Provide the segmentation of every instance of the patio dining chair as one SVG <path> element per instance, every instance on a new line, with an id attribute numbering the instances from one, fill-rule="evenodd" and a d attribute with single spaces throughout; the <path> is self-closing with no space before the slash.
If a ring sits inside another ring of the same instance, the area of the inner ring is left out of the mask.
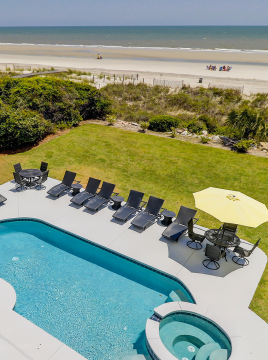
<path id="1" fill-rule="evenodd" d="M 46 170 L 47 172 L 48 164 L 48 163 L 42 161 L 40 166 L 40 170 L 43 174 Z"/>
<path id="2" fill-rule="evenodd" d="M 220 264 L 218 262 L 224 255 L 223 249 L 222 251 L 221 248 L 217 246 L 209 244 L 207 244 L 205 250 L 205 256 L 209 258 L 202 261 L 204 262 L 202 262 L 205 267 L 211 270 L 217 270 L 220 268 Z M 214 264 L 214 267 L 211 267 L 212 264 Z"/>
<path id="3" fill-rule="evenodd" d="M 22 170 L 21 164 L 20 163 L 16 163 L 18 164 L 13 165 L 15 172 L 18 173 Z"/>
<path id="4" fill-rule="evenodd" d="M 199 250 L 202 249 L 202 243 L 205 239 L 205 235 L 194 233 L 193 223 L 193 219 L 191 218 L 188 223 L 188 237 L 191 239 L 186 243 L 188 247 L 195 250 Z"/>
<path id="5" fill-rule="evenodd" d="M 179 237 L 188 229 L 188 223 L 191 219 L 195 219 L 194 225 L 197 221 L 199 220 L 194 218 L 194 217 L 196 213 L 196 210 L 181 206 L 181 207 L 175 220 L 175 221 L 170 224 L 165 230 L 162 235 L 168 239 L 176 241 L 178 241 Z"/>
<path id="6" fill-rule="evenodd" d="M 44 171 L 42 176 L 37 180 L 34 182 L 36 183 L 35 187 L 37 190 L 39 186 L 39 190 L 43 189 L 47 189 L 46 188 L 43 184 L 46 180 L 47 181 L 49 170 L 45 171 Z"/>
<path id="7" fill-rule="evenodd" d="M 70 201 L 75 204 L 78 205 L 83 205 L 84 202 L 89 199 L 95 196 L 100 184 L 101 180 L 100 180 L 90 177 L 87 184 L 86 189 L 82 192 L 79 193 L 73 197 Z"/>
<path id="8" fill-rule="evenodd" d="M 245 249 L 239 246 L 239 245 L 234 248 L 233 252 L 237 254 L 239 254 L 232 257 L 233 262 L 234 262 L 242 267 L 246 266 L 249 264 L 249 260 L 246 258 L 248 257 L 252 254 L 256 247 L 258 247 L 261 239 L 261 237 L 254 245 L 250 250 Z"/>
<path id="9" fill-rule="evenodd" d="M 27 189 L 26 185 L 26 181 L 24 180 L 23 179 L 19 174 L 20 173 L 14 172 L 13 173 L 14 179 L 16 184 L 15 186 L 15 190 L 18 191 L 25 189 Z"/>
<path id="10" fill-rule="evenodd" d="M 98 211 L 99 207 L 108 203 L 109 203 L 115 187 L 115 185 L 107 182 L 103 182 L 100 192 L 95 196 L 91 199 L 87 200 L 84 204 L 84 206 L 88 209 L 92 211 Z"/>
<path id="11" fill-rule="evenodd" d="M 71 189 L 72 184 L 75 180 L 76 173 L 72 172 L 66 170 L 64 177 L 61 183 L 52 187 L 47 193 L 52 196 L 57 197 L 59 197 L 61 193 L 67 190 Z"/>
<path id="12" fill-rule="evenodd" d="M 141 203 L 144 195 L 144 193 L 134 190 L 130 190 L 130 191 L 127 202 L 121 207 L 112 215 L 116 220 L 123 221 L 127 221 L 128 218 L 133 214 L 142 209 L 141 207 Z"/>
<path id="13" fill-rule="evenodd" d="M 151 223 L 156 219 L 161 217 L 160 211 L 165 200 L 150 196 L 146 207 L 144 211 L 140 212 L 132 221 L 131 224 L 140 229 L 145 230 L 147 226 Z"/>
<path id="14" fill-rule="evenodd" d="M 236 234 L 237 230 L 237 224 L 225 223 L 224 223 L 222 227 L 222 230 L 225 231 L 225 230 Z"/>

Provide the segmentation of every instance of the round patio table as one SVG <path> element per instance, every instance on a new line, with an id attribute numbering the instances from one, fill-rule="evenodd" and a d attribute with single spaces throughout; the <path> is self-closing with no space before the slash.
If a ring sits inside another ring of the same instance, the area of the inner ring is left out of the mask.
<path id="1" fill-rule="evenodd" d="M 20 171 L 19 174 L 22 178 L 27 179 L 27 182 L 24 184 L 28 187 L 31 187 L 35 185 L 35 181 L 34 183 L 33 179 L 42 177 L 43 172 L 38 169 L 25 169 Z"/>
<path id="2" fill-rule="evenodd" d="M 210 229 L 205 232 L 205 235 L 207 239 L 208 240 L 216 245 L 226 248 L 230 247 L 234 247 L 240 244 L 240 240 L 238 236 L 232 232 L 231 232 L 227 230 L 223 231 L 222 229 Z"/>

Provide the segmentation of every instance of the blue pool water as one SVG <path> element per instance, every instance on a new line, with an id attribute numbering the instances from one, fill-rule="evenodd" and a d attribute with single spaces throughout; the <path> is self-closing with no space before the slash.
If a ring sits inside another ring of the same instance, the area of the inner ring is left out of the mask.
<path id="1" fill-rule="evenodd" d="M 200 315 L 186 311 L 182 311 L 174 314 L 169 315 L 160 322 L 160 336 L 161 340 L 168 350 L 177 358 L 181 360 L 194 360 L 199 352 L 198 359 L 207 360 L 212 352 L 218 349 L 227 349 L 227 355 L 226 359 L 231 355 L 231 344 L 227 335 L 220 327 L 210 320 Z"/>
<path id="2" fill-rule="evenodd" d="M 88 359 L 97 360 L 120 360 L 125 356 L 140 353 L 146 353 L 145 338 L 144 332 L 146 321 L 153 313 L 153 309 L 167 301 L 169 293 L 175 289 L 181 290 L 182 300 L 193 302 L 193 298 L 184 286 L 174 279 L 152 270 L 87 242 L 42 222 L 30 220 L 0 222 L 0 276 L 14 287 L 17 295 L 17 302 L 14 310 L 81 354 Z"/>

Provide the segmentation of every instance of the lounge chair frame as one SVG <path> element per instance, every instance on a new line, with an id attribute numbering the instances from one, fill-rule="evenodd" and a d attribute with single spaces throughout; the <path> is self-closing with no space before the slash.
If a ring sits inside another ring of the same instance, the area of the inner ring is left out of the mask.
<path id="1" fill-rule="evenodd" d="M 100 192 L 96 195 L 85 202 L 84 205 L 86 208 L 92 211 L 98 211 L 101 206 L 107 204 L 111 201 L 111 197 L 114 193 L 114 195 L 118 195 L 120 193 L 115 193 L 114 191 L 115 185 L 110 183 L 104 182 L 103 183 Z"/>
<path id="2" fill-rule="evenodd" d="M 137 212 L 141 212 L 144 205 L 145 207 L 146 203 L 142 200 L 144 195 L 144 193 L 134 190 L 130 190 L 130 192 L 126 203 L 117 210 L 112 216 L 117 220 L 126 222 L 130 216 Z"/>
<path id="3" fill-rule="evenodd" d="M 55 197 L 59 197 L 63 192 L 71 189 L 71 186 L 73 182 L 80 183 L 80 181 L 75 180 L 76 173 L 66 170 L 64 177 L 61 183 L 52 187 L 47 193 L 51 196 Z"/>
<path id="4" fill-rule="evenodd" d="M 162 216 L 160 212 L 161 208 L 163 212 L 166 209 L 162 207 L 164 200 L 156 197 L 150 196 L 145 209 L 138 214 L 132 221 L 131 224 L 136 227 L 141 229 L 144 230 L 153 222 L 157 219 L 160 219 Z M 143 224 L 139 223 L 139 222 L 144 216 L 144 220 L 145 219 Z"/>
<path id="5" fill-rule="evenodd" d="M 70 201 L 76 205 L 82 206 L 84 202 L 93 197 L 97 195 L 97 190 L 100 189 L 99 187 L 101 180 L 90 177 L 87 184 L 85 191 L 79 193 L 73 197 Z"/>

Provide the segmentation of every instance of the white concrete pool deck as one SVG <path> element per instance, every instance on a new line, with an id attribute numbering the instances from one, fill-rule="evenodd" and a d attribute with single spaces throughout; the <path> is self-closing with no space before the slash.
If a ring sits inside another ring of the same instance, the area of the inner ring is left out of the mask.
<path id="1" fill-rule="evenodd" d="M 259 317 L 248 308 L 266 265 L 267 259 L 266 255 L 258 247 L 249 259 L 250 265 L 242 269 L 231 261 L 232 253 L 227 254 L 227 263 L 224 259 L 220 259 L 220 269 L 216 271 L 207 270 L 201 263 L 205 259 L 204 252 L 189 249 L 186 245 L 187 237 L 181 238 L 178 243 L 172 242 L 162 237 L 164 227 L 160 222 L 154 224 L 143 232 L 135 230 L 131 225 L 130 220 L 123 224 L 112 220 L 113 210 L 109 207 L 102 208 L 99 212 L 93 214 L 82 207 L 76 207 L 70 201 L 71 195 L 67 193 L 59 198 L 51 198 L 46 191 L 60 181 L 49 178 L 46 184 L 47 190 L 32 190 L 18 192 L 14 191 L 14 181 L 9 182 L 0 186 L 0 193 L 8 199 L 0 208 L 0 220 L 21 217 L 36 218 L 47 222 L 144 263 L 177 277 L 184 283 L 191 292 L 201 313 L 222 326 L 236 346 L 230 360 L 251 360 L 264 359 L 268 351 L 268 324 Z M 29 359 L 34 360 L 80 360 L 85 359 L 62 343 L 13 311 L 16 298 L 13 288 L 1 279 L 0 284 L 0 359 L 11 360 Z M 204 228 L 196 226 L 196 230 L 202 232 Z"/>

